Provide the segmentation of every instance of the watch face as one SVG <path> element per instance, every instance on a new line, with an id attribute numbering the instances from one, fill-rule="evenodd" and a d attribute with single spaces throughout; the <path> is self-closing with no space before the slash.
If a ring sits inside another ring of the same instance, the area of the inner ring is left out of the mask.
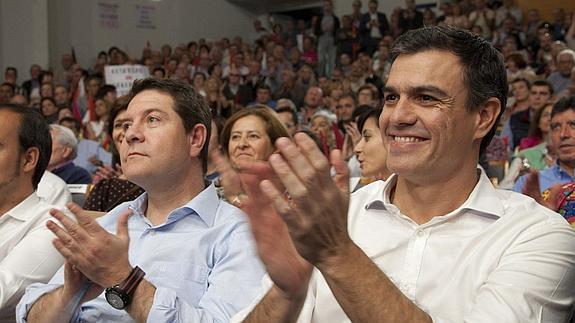
<path id="1" fill-rule="evenodd" d="M 125 304 L 122 298 L 117 293 L 113 291 L 110 291 L 106 293 L 106 298 L 109 304 L 113 307 L 117 309 L 123 309 L 125 308 Z"/>

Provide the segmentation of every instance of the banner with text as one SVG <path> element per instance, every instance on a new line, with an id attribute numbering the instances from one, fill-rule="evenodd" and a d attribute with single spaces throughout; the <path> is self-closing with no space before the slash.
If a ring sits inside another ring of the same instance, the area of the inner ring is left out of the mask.
<path id="1" fill-rule="evenodd" d="M 131 88 L 134 81 L 138 79 L 146 78 L 150 76 L 147 66 L 141 65 L 115 65 L 111 66 L 105 66 L 105 74 L 106 84 L 113 85 L 116 87 L 116 91 L 118 96 L 120 96 L 128 94 Z"/>

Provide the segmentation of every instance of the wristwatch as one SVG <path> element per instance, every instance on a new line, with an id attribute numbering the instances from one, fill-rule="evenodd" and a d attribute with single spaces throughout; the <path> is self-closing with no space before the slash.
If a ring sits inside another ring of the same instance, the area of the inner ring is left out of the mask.
<path id="1" fill-rule="evenodd" d="M 143 279 L 145 272 L 137 266 L 132 269 L 132 270 L 129 276 L 121 283 L 112 287 L 106 289 L 105 294 L 106 299 L 109 304 L 116 309 L 123 310 L 128 307 L 132 299 L 133 294 L 139 284 Z"/>

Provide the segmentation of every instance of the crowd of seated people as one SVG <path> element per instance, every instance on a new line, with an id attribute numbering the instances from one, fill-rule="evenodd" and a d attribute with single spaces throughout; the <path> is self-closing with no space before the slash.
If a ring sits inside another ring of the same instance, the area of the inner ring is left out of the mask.
<path id="1" fill-rule="evenodd" d="M 15 104 L 37 110 L 49 126 L 52 151 L 44 176 L 38 185 L 38 194 L 51 204 L 62 207 L 72 199 L 64 184 L 88 184 L 83 208 L 101 215 L 112 211 L 114 221 L 121 216 L 116 207 L 140 210 L 143 205 L 129 204 L 156 195 L 144 187 L 162 190 L 162 175 L 135 183 L 125 171 L 120 153 L 123 142 L 139 141 L 138 134 L 127 137 L 128 106 L 134 97 L 117 97 L 114 86 L 106 84 L 104 70 L 107 65 L 141 64 L 148 68 L 152 80 L 183 82 L 203 99 L 211 115 L 209 145 L 202 174 L 207 183 L 214 183 L 218 198 L 240 208 L 246 207 L 246 189 L 230 171 L 240 169 L 246 160 L 266 163 L 280 149 L 273 144 L 279 137 L 288 137 L 294 145 L 297 132 L 306 132 L 324 158 L 330 158 L 335 149 L 340 150 L 351 175 L 350 191 L 354 192 L 374 182 L 385 181 L 393 174 L 386 166 L 387 151 L 380 149 L 384 142 L 378 119 L 388 100 L 386 87 L 393 61 L 392 49 L 397 38 L 409 31 L 428 26 L 451 26 L 471 31 L 496 48 L 505 62 L 508 99 L 505 112 L 497 120 L 495 136 L 483 152 L 480 164 L 489 177 L 502 188 L 528 195 L 572 222 L 575 209 L 567 210 L 562 195 L 569 195 L 573 187 L 565 185 L 575 181 L 575 133 L 569 130 L 575 123 L 575 67 L 575 16 L 560 8 L 553 11 L 552 20 L 542 20 L 537 9 L 523 10 L 511 1 L 464 0 L 442 3 L 437 13 L 429 9 L 419 10 L 413 0 L 389 13 L 380 12 L 377 0 L 362 1 L 351 2 L 351 13 L 337 17 L 331 1 L 322 1 L 321 14 L 308 20 L 269 20 L 269 27 L 256 20 L 249 40 L 241 37 L 191 40 L 186 44 L 165 44 L 156 49 L 147 43 L 139 55 L 131 55 L 115 46 L 97 53 L 91 66 L 80 66 L 73 54 L 63 53 L 58 67 L 31 65 L 28 79 L 20 83 L 16 68 L 6 67 L 0 87 L 0 104 Z M 66 254 L 62 254 L 67 262 L 54 281 L 62 285 L 73 271 Z M 255 273 L 250 279 L 259 279 L 260 264 L 249 263 Z M 115 221 L 103 223 L 104 230 L 116 232 Z M 142 93 L 161 89 L 163 85 L 152 85 Z M 234 308 L 219 316 L 228 317 L 241 308 Z M 157 317 L 161 317 L 161 304 L 154 304 Z M 277 177 L 273 182 L 287 192 Z M 197 272 L 197 276 L 205 280 L 206 272 Z M 334 165 L 330 172 L 336 178 L 337 170 Z M 178 295 L 163 296 L 170 301 Z M 66 218 L 56 218 L 66 226 Z M 188 195 L 194 201 L 198 192 Z M 49 277 L 43 277 L 37 282 L 46 282 Z M 77 319 L 78 313 L 69 316 Z"/>

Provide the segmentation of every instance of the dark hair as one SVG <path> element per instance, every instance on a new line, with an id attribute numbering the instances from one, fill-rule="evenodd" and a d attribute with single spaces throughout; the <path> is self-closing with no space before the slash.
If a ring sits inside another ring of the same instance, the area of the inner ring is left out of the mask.
<path id="1" fill-rule="evenodd" d="M 281 107 L 276 110 L 276 113 L 290 113 L 292 120 L 294 123 L 294 125 L 298 125 L 298 119 L 296 111 L 289 107 Z"/>
<path id="2" fill-rule="evenodd" d="M 113 85 L 107 84 L 105 84 L 100 87 L 95 96 L 94 99 L 97 99 L 104 98 L 108 93 L 116 91 L 116 87 Z"/>
<path id="3" fill-rule="evenodd" d="M 362 116 L 364 114 L 370 111 L 373 107 L 369 105 L 361 105 L 357 107 L 356 108 L 352 114 L 352 120 L 355 120 Z"/>
<path id="4" fill-rule="evenodd" d="M 80 133 L 82 129 L 82 125 L 80 121 L 77 119 L 73 117 L 62 117 L 58 122 L 59 125 L 63 125 L 64 122 L 70 122 L 74 124 L 74 127 L 77 133 Z M 68 108 L 63 108 L 66 109 L 70 109 Z M 61 108 L 60 110 L 62 110 Z"/>
<path id="5" fill-rule="evenodd" d="M 110 139 L 110 151 L 112 155 L 112 166 L 120 163 L 119 151 L 119 147 L 116 147 L 113 138 L 113 132 L 115 125 L 115 120 L 119 113 L 126 110 L 130 99 L 127 94 L 118 98 L 113 102 L 112 107 L 108 116 L 106 131 Z"/>
<path id="6" fill-rule="evenodd" d="M 552 85 L 546 80 L 535 80 L 531 85 L 531 87 L 536 86 L 544 86 L 548 88 L 550 93 L 550 95 L 552 95 L 554 94 L 554 90 Z"/>
<path id="7" fill-rule="evenodd" d="M 165 69 L 161 67 L 158 67 L 154 68 L 152 75 L 153 74 L 157 73 L 155 72 L 157 71 L 161 71 L 163 75 L 164 78 L 166 74 L 166 73 Z"/>
<path id="8" fill-rule="evenodd" d="M 0 83 L 0 87 L 5 86 L 7 86 L 11 88 L 11 91 L 14 95 L 15 93 L 15 88 L 14 84 L 6 82 L 5 82 L 1 84 Z"/>
<path id="9" fill-rule="evenodd" d="M 373 101 L 374 100 L 379 100 L 381 96 L 379 91 L 377 87 L 374 84 L 370 83 L 366 83 L 364 84 L 358 88 L 357 92 L 358 94 L 358 96 L 360 92 L 366 89 L 368 89 L 371 93 Z"/>
<path id="10" fill-rule="evenodd" d="M 570 110 L 570 109 L 575 111 L 575 96 L 567 96 L 569 97 L 564 97 L 558 101 L 557 101 L 553 107 L 551 114 L 551 118 L 553 118 L 556 114 L 565 112 L 566 111 Z"/>
<path id="11" fill-rule="evenodd" d="M 265 125 L 266 133 L 269 136 L 272 146 L 279 137 L 291 137 L 283 124 L 278 118 L 272 109 L 264 105 L 253 105 L 255 106 L 238 111 L 229 118 L 221 131 L 221 135 L 219 139 L 224 152 L 227 156 L 230 137 L 233 126 L 239 119 L 249 116 L 255 116 L 261 119 Z"/>
<path id="12" fill-rule="evenodd" d="M 18 73 L 18 72 L 16 68 L 14 67 L 10 66 L 5 68 L 5 72 L 12 71 L 16 74 L 17 77 Z"/>
<path id="13" fill-rule="evenodd" d="M 518 68 L 520 69 L 524 69 L 527 67 L 527 63 L 524 57 L 521 53 L 515 52 L 514 52 L 507 57 L 506 61 L 509 60 L 513 61 Z"/>
<path id="14" fill-rule="evenodd" d="M 501 109 L 496 121 L 488 133 L 482 140 L 480 146 L 480 155 L 489 144 L 495 133 L 501 117 L 505 109 L 507 100 L 507 82 L 505 65 L 501 54 L 488 42 L 479 36 L 468 31 L 447 26 L 431 26 L 406 32 L 397 39 L 390 53 L 392 64 L 399 55 L 406 54 L 413 54 L 430 50 L 443 50 L 449 52 L 458 57 L 463 69 L 463 82 L 467 91 L 466 107 L 468 111 L 473 111 L 481 108 L 489 98 L 495 97 L 500 101 Z"/>
<path id="15" fill-rule="evenodd" d="M 349 92 L 344 92 L 338 99 L 338 101 L 344 98 L 351 98 L 353 101 L 355 106 L 356 104 L 357 106 L 357 100 L 356 96 L 353 92 L 347 91 Z"/>
<path id="16" fill-rule="evenodd" d="M 200 154 L 199 158 L 202 162 L 202 167 L 204 174 L 207 170 L 208 154 L 208 142 L 210 137 L 211 123 L 211 111 L 209 106 L 205 99 L 193 89 L 191 85 L 180 81 L 167 79 L 160 80 L 152 78 L 146 78 L 134 82 L 130 94 L 130 101 L 139 93 L 146 90 L 156 90 L 170 95 L 174 102 L 173 108 L 180 117 L 186 133 L 189 134 L 195 125 L 200 124 L 206 126 L 206 140 Z"/>
<path id="17" fill-rule="evenodd" d="M 357 124 L 358 129 L 360 133 L 362 132 L 366 122 L 368 119 L 372 118 L 376 119 L 376 124 L 379 129 L 379 125 L 378 120 L 380 115 L 382 111 L 382 108 L 370 108 L 369 110 L 359 115 L 359 118 Z"/>
<path id="18" fill-rule="evenodd" d="M 0 110 L 10 111 L 20 115 L 20 125 L 18 131 L 20 154 L 24 153 L 30 148 L 36 147 L 39 152 L 39 156 L 32 178 L 32 182 L 34 189 L 36 189 L 50 161 L 52 149 L 52 142 L 49 128 L 40 112 L 37 110 L 14 104 L 0 104 Z"/>
<path id="19" fill-rule="evenodd" d="M 266 90 L 271 93 L 271 87 L 266 84 L 260 83 L 262 84 L 259 84 L 256 88 L 256 94 L 257 92 L 257 91 L 262 90 Z"/>

